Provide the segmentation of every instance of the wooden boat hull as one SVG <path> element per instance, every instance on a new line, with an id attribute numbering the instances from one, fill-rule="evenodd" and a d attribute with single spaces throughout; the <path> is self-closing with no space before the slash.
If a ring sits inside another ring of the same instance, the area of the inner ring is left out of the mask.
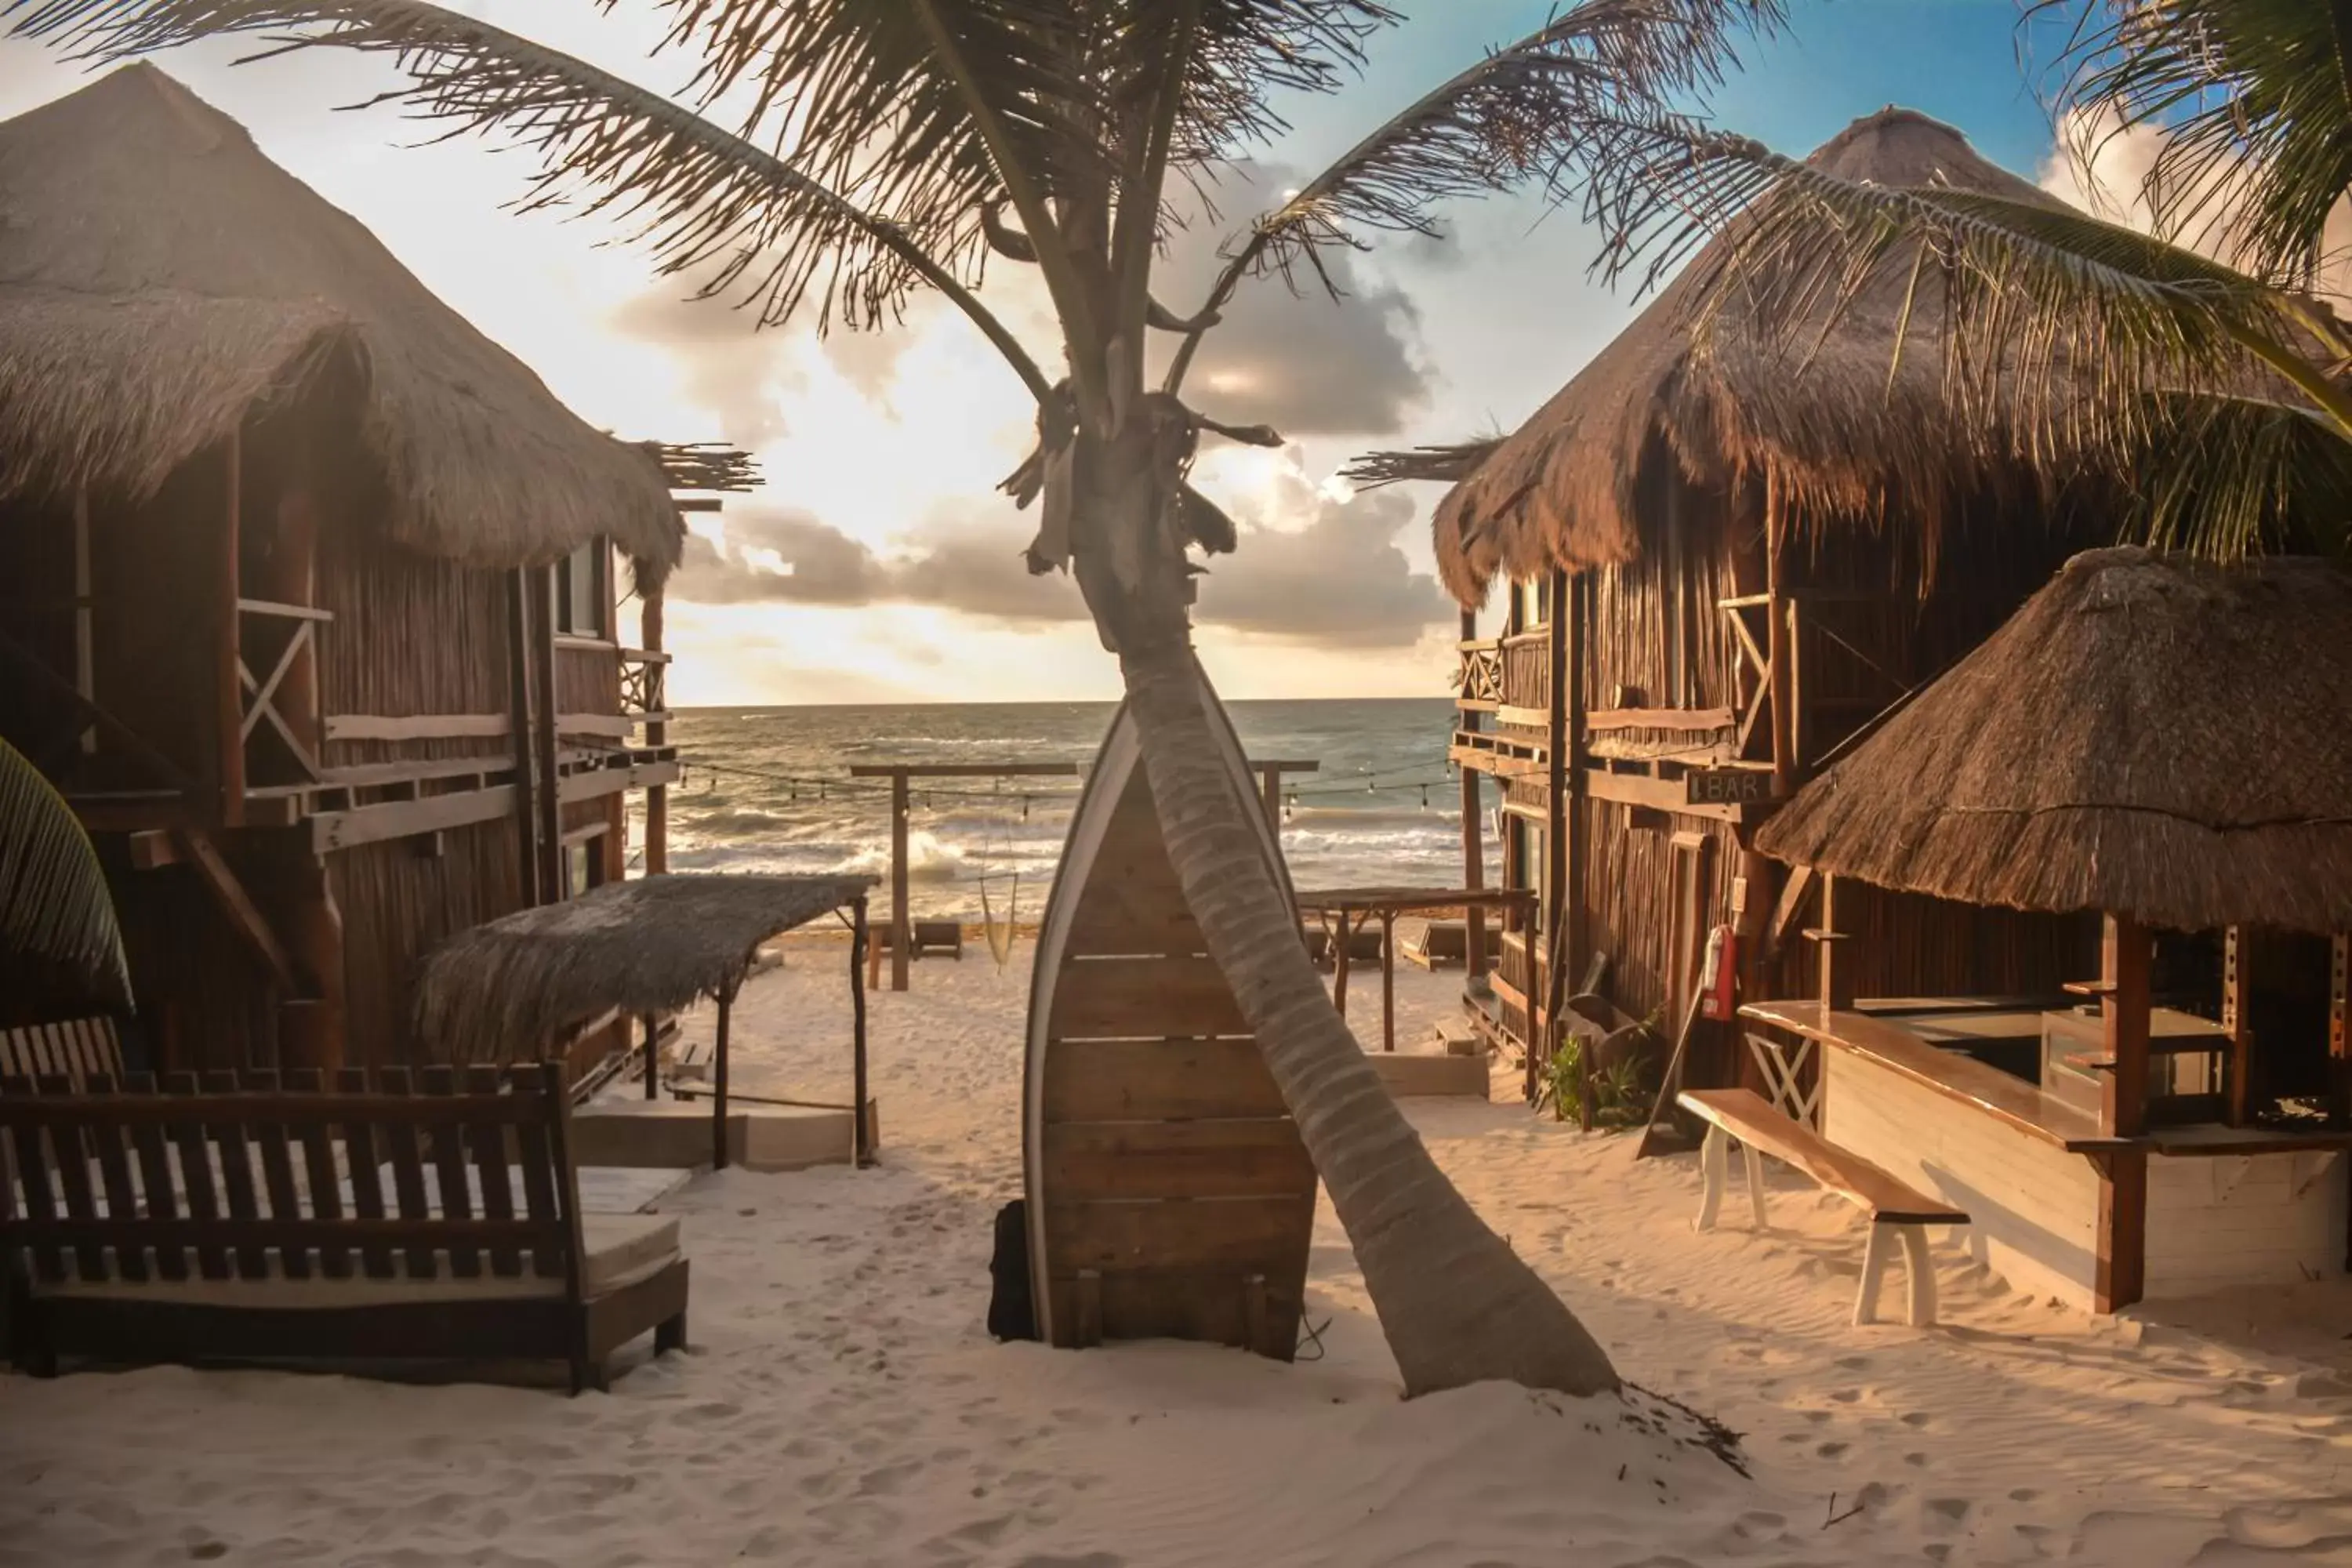
<path id="1" fill-rule="evenodd" d="M 1025 1079 L 1024 1148 L 1031 1270 L 1041 1339 L 1068 1348 L 1115 1339 L 1166 1337 L 1233 1344 L 1288 1362 L 1296 1347 L 1318 1189 L 1317 1174 L 1233 994 L 1204 946 L 1164 847 L 1132 721 L 1122 704 L 1080 798 L 1042 926 L 1031 996 Z M 1222 740 L 1242 799 L 1256 798 L 1239 743 L 1227 731 Z M 1290 887 L 1270 824 L 1263 845 L 1286 894 Z"/>

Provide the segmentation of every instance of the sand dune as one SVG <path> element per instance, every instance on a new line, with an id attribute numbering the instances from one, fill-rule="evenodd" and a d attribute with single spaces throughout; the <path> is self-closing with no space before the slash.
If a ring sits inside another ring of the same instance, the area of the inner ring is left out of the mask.
<path id="1" fill-rule="evenodd" d="M 1770 1232 L 1690 1232 L 1698 1181 L 1690 1157 L 1634 1163 L 1624 1138 L 1584 1138 L 1507 1103 L 1411 1101 L 1413 1120 L 1475 1205 L 1557 1284 L 1638 1383 L 1684 1399 L 1745 1433 L 1746 1478 L 1692 1443 L 1679 1417 L 1641 1400 L 1574 1403 L 1492 1385 L 1403 1405 L 1343 1234 L 1320 1218 L 1308 1303 L 1321 1357 L 1289 1368 L 1213 1348 L 1152 1343 L 1078 1353 L 991 1343 L 982 1331 L 990 1216 L 1019 1186 L 1016 1104 L 1026 950 L 1000 975 L 980 950 L 963 963 L 919 965 L 913 993 L 876 999 L 874 1065 L 886 1142 L 882 1169 L 703 1177 L 661 1201 L 684 1220 L 694 1271 L 692 1348 L 575 1401 L 530 1386 L 420 1386 L 258 1372 L 153 1371 L 0 1382 L 0 1564 L 604 1565 L 730 1563 L 1066 1568 L 1878 1563 L 2352 1564 L 2352 1299 L 2343 1290 L 2203 1304 L 2168 1319 L 2099 1322 L 2030 1300 L 1942 1248 L 1946 1325 L 1930 1331 L 1847 1324 L 1861 1247 L 1850 1210 L 1788 1181 L 1773 1196 Z M 737 1014 L 740 1085 L 835 1098 L 847 1090 L 846 1002 L 835 951 L 803 952 L 752 984 Z M 1419 1036 L 1459 980 L 1401 974 L 1404 1039 Z M 1377 994 L 1357 997 L 1360 1027 L 1377 1028 Z"/>

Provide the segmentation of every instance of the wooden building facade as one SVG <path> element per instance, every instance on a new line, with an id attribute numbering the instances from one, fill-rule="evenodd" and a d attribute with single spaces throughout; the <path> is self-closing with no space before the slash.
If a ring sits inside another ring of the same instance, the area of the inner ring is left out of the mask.
<path id="1" fill-rule="evenodd" d="M 1734 319 L 1718 321 L 1704 352 L 1689 333 L 1689 296 L 1711 258 L 1707 252 L 1523 428 L 1492 447 L 1462 452 L 1434 528 L 1441 571 L 1464 608 L 1454 759 L 1465 771 L 1465 868 L 1482 878 L 1496 821 L 1503 881 L 1540 892 L 1534 918 L 1490 938 L 1493 1002 L 1473 1014 L 1507 1049 L 1527 1051 L 1531 1079 L 1555 1043 L 1559 1004 L 1597 973 L 1611 1002 L 1673 1037 L 1697 986 L 1711 931 L 1730 927 L 1741 992 L 1753 997 L 1810 992 L 1823 916 L 1814 878 L 1782 872 L 1752 852 L 1751 835 L 1784 798 L 1897 701 L 1987 637 L 2072 553 L 2112 531 L 2084 489 L 2053 488 L 2024 465 L 1964 445 L 1944 412 L 1933 301 L 1903 314 L 1902 280 L 1857 302 L 1801 364 Z M 1892 893 L 1837 915 L 1861 994 L 2043 993 L 2097 971 L 2096 921 L 2000 911 Z M 1855 123 L 1813 155 L 1842 174 L 1900 184 L 1937 180 L 2046 201 L 1975 154 L 1957 132 L 1893 109 Z M 1700 1031 L 1685 1083 L 1727 1082 L 1741 1072 L 1728 1032 Z M 1496 580 L 1506 584 L 1499 616 L 1482 629 L 1475 616 Z"/>
<path id="2" fill-rule="evenodd" d="M 267 160 L 242 130 L 152 67 L 132 66 L 0 129 L 0 579 L 12 607 L 0 628 L 0 731 L 56 782 L 100 845 L 123 921 L 146 1055 L 165 1071 L 413 1062 L 409 994 L 422 954 L 450 932 L 625 875 L 626 801 L 677 776 L 665 743 L 658 588 L 683 540 L 678 504 L 661 448 L 624 444 L 581 423 L 523 366 L 436 300 L 361 226 Z M 642 589 L 646 649 L 622 635 L 622 602 Z"/>

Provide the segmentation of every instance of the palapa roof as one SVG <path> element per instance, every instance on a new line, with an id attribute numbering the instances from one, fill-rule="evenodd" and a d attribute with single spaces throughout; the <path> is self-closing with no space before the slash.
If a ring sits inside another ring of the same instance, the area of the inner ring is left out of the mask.
<path id="1" fill-rule="evenodd" d="M 1755 308 L 1745 300 L 1722 303 L 1702 348 L 1691 327 L 1705 284 L 1737 242 L 1720 235 L 1693 257 L 1680 276 L 1537 414 L 1492 449 L 1441 501 L 1433 521 L 1434 550 L 1444 584 L 1466 606 L 1481 603 L 1495 574 L 1528 578 L 1558 563 L 1572 571 L 1626 563 L 1642 553 L 1644 527 L 1635 506 L 1643 472 L 1661 439 L 1695 483 L 1727 486 L 1741 474 L 1775 470 L 1792 501 L 1810 510 L 1874 517 L 1887 491 L 1901 495 L 1901 512 L 1929 523 L 1954 492 L 2009 463 L 2005 452 L 1950 414 L 1941 340 L 1944 312 L 1932 283 L 1921 284 L 1897 368 L 1894 350 L 1911 280 L 1910 252 L 1899 249 L 1824 336 L 1817 324 L 1749 329 Z M 1958 132 L 1914 111 L 1892 107 L 1854 122 L 1811 154 L 1808 163 L 1843 178 L 1903 187 L 1936 184 L 2060 206 L 2055 198 L 1979 156 Z"/>
<path id="2" fill-rule="evenodd" d="M 605 885 L 571 900 L 520 911 L 452 936 L 427 958 L 416 990 L 415 1018 L 419 1038 L 455 1062 L 502 1061 L 541 1050 L 580 1025 L 614 1009 L 631 1015 L 682 1009 L 705 997 L 731 996 L 746 976 L 758 943 L 862 898 L 879 879 L 866 875 L 664 874 Z"/>
<path id="3" fill-rule="evenodd" d="M 257 408 L 335 370 L 357 374 L 360 440 L 382 473 L 389 537 L 421 552 L 488 566 L 551 560 L 601 532 L 656 573 L 677 562 L 683 528 L 656 456 L 593 429 L 564 407 L 532 372 L 433 296 L 367 229 L 268 159 L 241 126 L 143 62 L 121 68 L 78 92 L 0 124 L 0 494 L 64 494 L 78 486 L 143 499 L 191 457 L 227 437 Z"/>
<path id="4" fill-rule="evenodd" d="M 2131 547 L 2078 554 L 1995 635 L 1786 804 L 1756 837 L 1764 853 L 1874 884 L 1977 904 L 2054 911 L 2103 910 L 2182 931 L 2258 922 L 2313 931 L 2352 931 L 2352 574 L 2333 563 L 2293 557 L 2226 568 Z"/>

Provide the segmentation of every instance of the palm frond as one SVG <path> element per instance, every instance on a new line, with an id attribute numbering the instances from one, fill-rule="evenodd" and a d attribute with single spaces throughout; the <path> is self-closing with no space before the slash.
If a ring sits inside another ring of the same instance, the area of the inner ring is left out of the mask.
<path id="1" fill-rule="evenodd" d="M 2145 516 L 2138 521 L 2148 542 L 2162 548 L 2224 561 L 2270 553 L 2344 554 L 2352 537 L 2352 443 L 2310 408 L 2267 399 L 2180 394 L 2165 399 L 2146 423 L 2158 435 L 2135 463 Z"/>
<path id="2" fill-rule="evenodd" d="M 1339 471 L 1339 478 L 1361 491 L 1403 482 L 1424 481 L 1454 484 L 1469 478 L 1502 443 L 1504 437 L 1494 436 L 1454 444 L 1423 446 L 1405 450 L 1387 450 L 1366 453 L 1349 461 Z"/>
<path id="3" fill-rule="evenodd" d="M 1576 155 L 1586 191 L 1585 212 L 1605 237 L 1600 272 L 1654 285 L 1711 238 L 1725 236 L 1688 289 L 1695 328 L 1705 333 L 1722 307 L 1737 298 L 1748 329 L 1799 336 L 1826 331 L 1857 299 L 1907 273 L 1906 298 L 1938 308 L 1938 331 L 1924 351 L 1943 353 L 1957 417 L 2000 423 L 2032 448 L 2105 447 L 2112 458 L 2146 441 L 2150 392 L 2293 392 L 2352 439 L 2352 402 L 2315 353 L 2313 302 L 2182 247 L 2060 205 L 1949 188 L 1889 186 L 1848 179 L 1678 116 L 1645 115 L 1595 121 Z M 1906 323 L 1895 335 L 1896 353 L 1923 351 Z"/>
<path id="4" fill-rule="evenodd" d="M 1332 289 L 1320 258 L 1331 245 L 1360 247 L 1368 232 L 1436 234 L 1436 207 L 1444 201 L 1538 184 L 1558 193 L 1572 187 L 1568 174 L 1592 117 L 1612 108 L 1659 105 L 1672 96 L 1715 85 L 1733 60 L 1731 40 L 1741 29 L 1773 29 L 1783 22 L 1782 0 L 1583 0 L 1546 26 L 1483 58 L 1381 125 L 1258 222 L 1230 256 L 1199 315 L 1220 311 L 1244 277 L 1270 269 L 1296 287 L 1301 266 Z M 1174 358 L 1164 385 L 1178 389 L 1199 342 L 1194 332 Z"/>
<path id="5" fill-rule="evenodd" d="M 739 290 L 760 304 L 763 323 L 781 322 L 814 298 L 820 329 L 837 318 L 862 328 L 894 320 L 916 288 L 939 288 L 982 329 L 1039 398 L 1052 387 L 1015 338 L 971 294 L 985 245 L 971 194 L 982 187 L 963 151 L 939 155 L 937 183 L 925 183 L 932 140 L 949 133 L 942 123 L 898 150 L 898 162 L 848 169 L 824 137 L 810 142 L 815 163 L 829 173 L 855 173 L 848 192 L 777 154 L 673 100 L 570 56 L 425 0 L 8 0 L 12 32 L 53 40 L 89 58 L 124 58 L 218 35 L 268 34 L 280 50 L 326 47 L 391 56 L 412 80 L 385 98 L 458 135 L 501 129 L 541 160 L 526 208 L 583 198 L 581 209 L 633 222 L 667 272 L 698 271 L 709 293 Z M 705 75 L 706 92 L 733 79 Z"/>
<path id="6" fill-rule="evenodd" d="M 72 809 L 24 755 L 0 740 L 0 994 L 12 1009 L 24 1006 L 58 1013 L 94 1007 L 127 1014 L 132 1005 L 128 970 L 112 901 L 97 854 Z"/>
<path id="7" fill-rule="evenodd" d="M 2074 19 L 2059 102 L 2077 110 L 2075 153 L 2088 163 L 2110 138 L 2147 126 L 2161 132 L 2142 193 L 2167 236 L 2226 254 L 2241 267 L 2269 280 L 2308 284 L 2324 258 L 2326 220 L 2352 186 L 2352 7 L 2313 0 L 2035 0 L 2033 11 L 2072 13 Z"/>

